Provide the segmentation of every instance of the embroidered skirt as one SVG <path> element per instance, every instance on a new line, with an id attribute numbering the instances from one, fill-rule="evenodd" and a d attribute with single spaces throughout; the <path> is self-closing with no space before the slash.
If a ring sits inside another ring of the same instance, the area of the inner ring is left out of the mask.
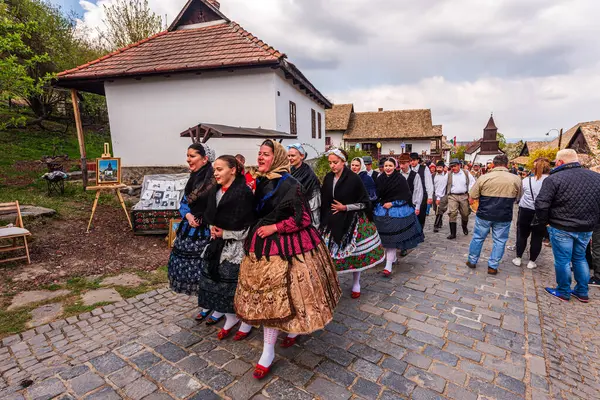
<path id="1" fill-rule="evenodd" d="M 202 261 L 201 256 L 210 239 L 204 239 L 200 237 L 196 238 L 184 234 L 183 228 L 177 234 L 168 264 L 168 275 L 171 290 L 177 293 L 195 296 L 199 295 L 199 284 L 201 276 L 201 265 Z"/>
<path id="2" fill-rule="evenodd" d="M 333 318 L 333 314 L 341 295 L 341 290 L 333 262 L 325 246 L 321 243 L 313 251 L 294 256 L 290 262 L 278 256 L 262 257 L 259 261 L 253 252 L 244 258 L 240 266 L 239 280 L 235 297 L 235 311 L 244 322 L 254 325 L 261 325 L 288 333 L 307 334 L 323 329 Z"/>
<path id="3" fill-rule="evenodd" d="M 414 212 L 410 212 L 408 216 L 403 217 L 377 216 L 373 217 L 381 239 L 382 244 L 385 249 L 392 249 L 407 250 L 415 248 L 424 241 L 424 235 L 422 229 Z"/>
<path id="4" fill-rule="evenodd" d="M 208 264 L 204 260 L 201 265 L 201 275 L 199 281 L 198 305 L 203 308 L 213 310 L 224 313 L 234 313 L 234 299 L 238 281 L 238 277 L 240 268 L 240 264 L 236 264 L 226 261 L 220 264 L 219 269 L 219 282 L 213 280 L 208 271 Z"/>
<path id="5" fill-rule="evenodd" d="M 330 235 L 326 234 L 324 239 L 328 247 L 331 251 L 331 255 L 335 263 L 338 273 L 344 273 L 357 272 L 369 269 L 384 261 L 385 257 L 385 253 L 376 227 L 374 223 L 361 216 L 355 226 L 353 237 L 349 244 L 342 248 L 334 243 L 330 243 Z"/>

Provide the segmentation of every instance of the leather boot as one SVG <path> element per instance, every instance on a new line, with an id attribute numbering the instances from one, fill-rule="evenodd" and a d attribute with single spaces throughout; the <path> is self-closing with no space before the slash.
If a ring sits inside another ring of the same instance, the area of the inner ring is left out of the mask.
<path id="1" fill-rule="evenodd" d="M 468 227 L 468 221 L 462 221 L 462 226 L 463 232 L 465 236 L 469 234 Z"/>
<path id="2" fill-rule="evenodd" d="M 451 240 L 453 239 L 456 239 L 457 225 L 457 223 L 455 222 L 450 222 L 450 230 L 451 234 L 446 238 Z"/>
<path id="3" fill-rule="evenodd" d="M 441 215 L 437 215 L 435 220 L 434 227 L 433 231 L 436 233 L 439 232 L 441 224 L 442 217 Z"/>

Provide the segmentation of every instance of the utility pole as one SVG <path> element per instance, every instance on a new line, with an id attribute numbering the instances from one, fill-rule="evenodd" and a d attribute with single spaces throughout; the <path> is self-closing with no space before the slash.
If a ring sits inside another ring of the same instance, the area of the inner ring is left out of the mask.
<path id="1" fill-rule="evenodd" d="M 559 138 L 558 149 L 560 152 L 561 148 L 563 132 L 563 129 L 561 127 L 559 134 Z"/>

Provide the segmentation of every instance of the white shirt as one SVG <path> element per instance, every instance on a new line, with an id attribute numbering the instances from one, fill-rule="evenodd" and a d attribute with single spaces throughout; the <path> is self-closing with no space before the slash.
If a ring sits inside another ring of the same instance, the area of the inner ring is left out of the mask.
<path id="1" fill-rule="evenodd" d="M 446 189 L 447 183 L 447 174 L 445 173 L 438 174 L 436 173 L 437 174 L 433 177 L 433 181 L 436 197 L 435 195 L 435 200 L 441 199 L 442 196 L 439 195 L 439 193 L 444 193 Z"/>
<path id="2" fill-rule="evenodd" d="M 518 206 L 532 210 L 535 210 L 534 198 L 536 198 L 541 190 L 543 182 L 548 176 L 543 174 L 539 181 L 533 176 L 525 178 L 522 182 L 523 194 Z M 533 194 L 531 193 L 531 189 L 533 189 Z M 531 187 L 529 186 L 531 181 Z"/>
<path id="3" fill-rule="evenodd" d="M 412 199 L 414 205 L 416 210 L 420 210 L 420 208 L 423 198 L 423 190 L 421 181 L 420 177 L 417 173 L 413 182 L 414 188 Z M 410 173 L 410 170 L 406 173 L 401 170 L 400 171 L 401 174 L 407 181 Z"/>
<path id="4" fill-rule="evenodd" d="M 425 188 L 427 192 L 427 199 L 433 199 L 434 187 L 431 174 L 427 167 L 426 169 L 425 167 L 425 174 L 424 172 L 425 180 Z M 420 165 L 415 166 L 417 167 L 410 167 L 414 172 L 418 173 L 420 166 Z M 421 187 L 422 189 L 422 185 L 421 183 Z"/>
<path id="5" fill-rule="evenodd" d="M 467 188 L 467 184 L 465 174 L 462 169 L 457 173 L 449 172 L 439 181 L 443 181 L 443 187 L 441 182 L 439 183 L 440 187 L 436 186 L 440 191 L 436 190 L 436 195 L 440 198 L 444 197 L 446 194 L 447 181 L 451 173 L 452 175 L 452 185 L 451 189 L 450 194 L 468 194 L 468 193 L 475 183 L 475 178 L 469 173 L 467 173 L 469 180 Z"/>

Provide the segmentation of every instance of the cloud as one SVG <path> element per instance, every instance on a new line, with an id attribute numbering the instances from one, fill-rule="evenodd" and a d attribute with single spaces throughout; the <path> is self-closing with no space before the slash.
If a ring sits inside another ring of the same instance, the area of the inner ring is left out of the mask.
<path id="1" fill-rule="evenodd" d="M 445 134 L 467 140 L 479 137 L 492 110 L 500 128 L 509 137 L 539 136 L 551 128 L 571 126 L 580 121 L 600 118 L 595 112 L 600 109 L 600 81 L 594 72 L 600 65 L 600 27 L 590 15 L 600 15 L 600 2 L 593 0 L 419 0 L 253 0 L 220 0 L 223 12 L 251 32 L 288 55 L 322 92 L 337 102 L 354 102 L 358 110 L 395 109 L 419 107 L 431 108 L 436 123 L 443 123 Z M 82 23 L 92 27 L 102 27 L 103 7 L 114 0 L 79 0 L 84 12 Z M 187 0 L 148 0 L 152 9 L 171 23 Z"/>

